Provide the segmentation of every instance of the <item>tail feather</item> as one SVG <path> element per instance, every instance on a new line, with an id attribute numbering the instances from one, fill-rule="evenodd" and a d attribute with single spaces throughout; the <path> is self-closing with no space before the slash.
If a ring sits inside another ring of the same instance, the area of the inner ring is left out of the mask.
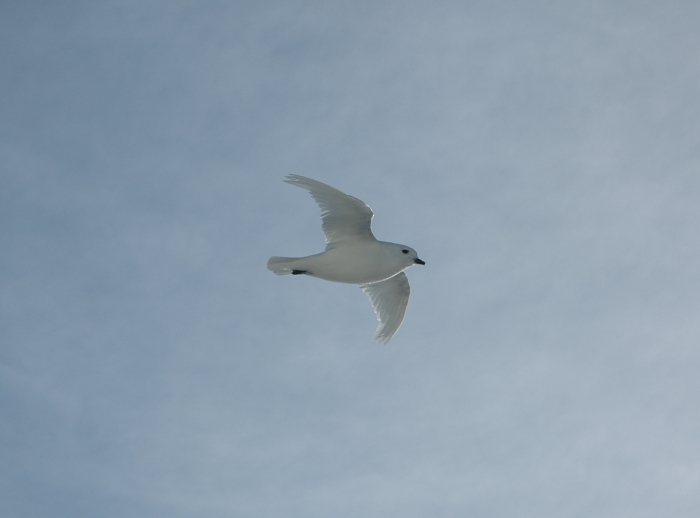
<path id="1" fill-rule="evenodd" d="M 278 275 L 284 275 L 291 274 L 294 269 L 294 265 L 299 258 L 282 257 L 274 256 L 268 260 L 267 264 L 267 268 L 274 273 Z"/>

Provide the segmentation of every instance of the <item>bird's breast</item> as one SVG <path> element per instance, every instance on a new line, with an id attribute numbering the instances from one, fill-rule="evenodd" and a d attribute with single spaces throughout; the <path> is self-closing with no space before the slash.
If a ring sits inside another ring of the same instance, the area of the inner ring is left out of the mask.
<path id="1" fill-rule="evenodd" d="M 323 253 L 312 257 L 314 264 L 309 267 L 309 274 L 316 277 L 330 281 L 354 284 L 364 284 L 381 281 L 397 274 L 405 268 L 402 264 L 398 264 L 394 261 L 376 245 L 368 246 L 347 246 L 332 248 Z"/>

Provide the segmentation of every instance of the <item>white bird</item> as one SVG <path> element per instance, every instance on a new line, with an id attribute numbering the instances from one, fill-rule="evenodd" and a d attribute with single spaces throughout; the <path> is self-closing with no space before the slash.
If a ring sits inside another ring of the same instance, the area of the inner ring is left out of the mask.
<path id="1" fill-rule="evenodd" d="M 307 275 L 334 282 L 357 284 L 369 297 L 380 323 L 373 339 L 384 344 L 391 340 L 403 321 L 410 294 L 410 287 L 406 276 L 402 271 L 415 264 L 425 265 L 414 249 L 404 245 L 380 241 L 375 238 L 371 230 L 372 210 L 362 201 L 316 180 L 297 175 L 288 175 L 285 182 L 308 190 L 322 210 L 322 227 L 325 234 L 326 250 L 322 253 L 301 258 L 271 257 L 267 263 L 267 268 L 278 275 Z"/>

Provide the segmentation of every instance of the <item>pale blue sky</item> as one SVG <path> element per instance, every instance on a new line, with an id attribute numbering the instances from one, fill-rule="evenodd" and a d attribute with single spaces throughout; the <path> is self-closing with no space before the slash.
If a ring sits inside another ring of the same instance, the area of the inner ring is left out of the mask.
<path id="1" fill-rule="evenodd" d="M 43 517 L 480 517 L 697 517 L 700 507 L 700 87 L 700 4 L 688 1 L 466 2 L 228 2 L 25 2 L 0 3 L 0 502 L 8 518 Z M 270 255 L 306 255 L 324 250 L 318 209 L 308 194 L 281 181 L 289 173 L 316 178 L 367 202 L 375 212 L 375 236 L 414 247 L 428 265 L 407 271 L 413 291 L 403 327 L 386 347 L 371 342 L 377 320 L 364 293 L 352 286 L 271 274 L 264 265 Z"/>

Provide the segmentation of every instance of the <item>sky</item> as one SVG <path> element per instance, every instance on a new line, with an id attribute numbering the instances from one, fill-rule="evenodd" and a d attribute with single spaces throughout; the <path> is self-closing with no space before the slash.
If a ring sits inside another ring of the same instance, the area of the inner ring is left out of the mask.
<path id="1" fill-rule="evenodd" d="M 700 511 L 700 83 L 700 4 L 692 1 L 267 1 L 59 1 L 0 2 L 0 499 L 5 517 L 269 517 L 616 517 L 696 517 Z M 387 346 L 371 342 L 377 322 L 368 298 L 357 287 L 300 276 L 276 277 L 264 267 L 269 255 L 304 256 L 324 250 L 319 209 L 307 193 L 282 182 L 286 174 L 307 175 L 361 199 L 373 208 L 376 238 L 412 246 L 427 264 L 406 271 L 413 291 L 403 326 Z"/>

